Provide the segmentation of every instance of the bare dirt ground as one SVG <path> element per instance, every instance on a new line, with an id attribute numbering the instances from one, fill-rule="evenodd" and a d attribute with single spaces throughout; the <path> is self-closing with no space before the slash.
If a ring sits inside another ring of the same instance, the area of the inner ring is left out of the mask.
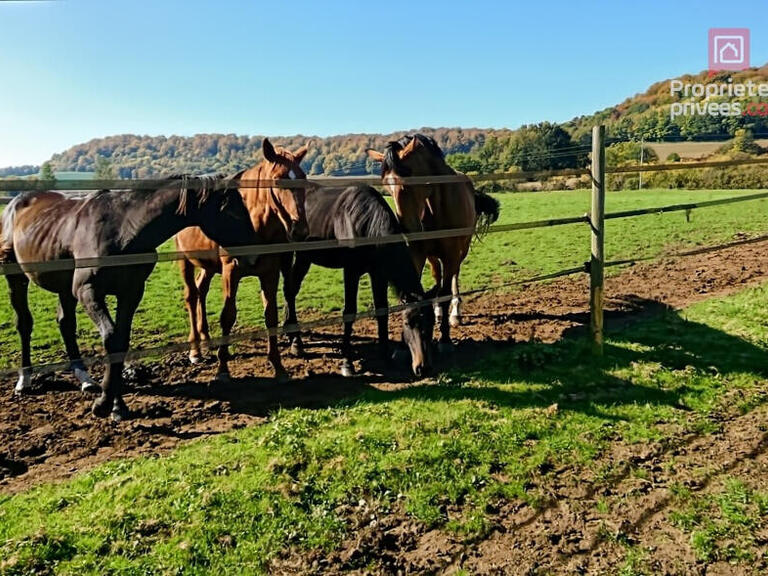
<path id="1" fill-rule="evenodd" d="M 39 393 L 21 398 L 13 398 L 10 385 L 0 397 L 0 493 L 16 492 L 42 482 L 55 481 L 115 458 L 164 453 L 186 440 L 261 423 L 279 406 L 327 406 L 370 387 L 391 388 L 430 384 L 430 379 L 412 382 L 406 366 L 386 366 L 375 360 L 358 361 L 358 377 L 338 377 L 339 357 L 335 349 L 340 329 L 331 329 L 306 335 L 308 358 L 297 359 L 285 354 L 283 359 L 294 380 L 282 385 L 270 380 L 262 341 L 236 348 L 231 383 L 209 385 L 216 371 L 213 361 L 191 368 L 182 354 L 165 357 L 162 362 L 132 366 L 126 401 L 136 417 L 117 426 L 90 416 L 91 398 L 85 397 L 66 375 L 38 379 Z M 439 573 L 465 569 L 472 573 L 489 574 L 548 573 L 613 573 L 619 545 L 598 539 L 598 531 L 608 528 L 653 546 L 658 573 L 703 573 L 680 542 L 686 538 L 658 520 L 669 498 L 670 475 L 661 464 L 666 458 L 676 459 L 675 482 L 689 474 L 701 483 L 700 467 L 705 464 L 712 470 L 700 486 L 703 490 L 720 472 L 733 470 L 765 478 L 768 465 L 765 410 L 759 409 L 745 415 L 723 414 L 722 433 L 702 439 L 682 439 L 670 445 L 606 455 L 617 460 L 648 467 L 652 481 L 638 491 L 636 476 L 619 477 L 608 495 L 589 492 L 589 484 L 565 471 L 551 493 L 550 504 L 539 510 L 528 508 L 499 510 L 491 537 L 473 545 L 464 544 L 439 531 L 425 531 L 405 516 L 391 515 L 391 525 L 380 524 L 375 531 L 359 530 L 337 555 L 318 564 L 319 559 L 288 557 L 281 561 L 279 572 L 342 571 L 350 558 L 373 553 L 382 567 L 395 573 Z M 607 316 L 612 322 L 630 322 L 646 311 L 648 302 L 678 308 L 703 299 L 732 292 L 768 280 L 768 246 L 768 242 L 725 249 L 714 253 L 629 267 L 606 280 Z M 510 343 L 533 340 L 554 341 L 588 321 L 588 279 L 583 275 L 525 287 L 516 293 L 484 294 L 465 302 L 465 324 L 455 331 L 456 353 L 438 362 L 458 362 Z M 373 322 L 360 322 L 356 327 L 359 358 L 377 358 L 370 338 L 375 332 Z M 595 511 L 597 497 L 615 503 L 610 518 Z M 392 332 L 397 331 L 398 319 L 391 319 Z M 710 566 L 706 574 L 717 573 L 718 566 Z"/>

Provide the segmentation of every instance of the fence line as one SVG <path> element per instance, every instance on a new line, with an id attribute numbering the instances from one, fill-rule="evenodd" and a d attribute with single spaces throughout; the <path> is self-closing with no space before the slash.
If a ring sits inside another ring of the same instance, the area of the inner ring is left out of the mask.
<path id="1" fill-rule="evenodd" d="M 0 179 L 0 192 L 42 191 L 53 190 L 78 192 L 104 190 L 153 190 L 181 181 L 167 178 L 133 179 L 67 180 L 35 180 L 18 178 L 16 179 Z M 506 172 L 473 174 L 456 174 L 398 177 L 397 182 L 406 185 L 437 185 L 451 183 L 533 180 L 560 177 L 590 175 L 590 168 L 573 168 L 567 169 Z M 305 180 L 282 179 L 242 180 L 234 182 L 224 177 L 218 187 L 243 188 L 256 188 L 275 187 L 291 189 L 322 187 L 337 187 L 362 184 L 378 187 L 385 185 L 379 176 L 362 176 L 309 178 Z M 605 167 L 606 174 L 631 173 L 730 167 L 744 165 L 759 165 L 768 164 L 768 158 L 749 158 L 731 160 L 619 166 Z M 191 177 L 184 184 L 191 189 L 209 186 Z M 7 203 L 12 197 L 0 197 L 0 204 Z"/>
<path id="2" fill-rule="evenodd" d="M 393 315 L 401 312 L 450 301 L 454 297 L 450 294 L 421 300 L 420 302 L 400 304 L 386 308 L 369 310 L 352 314 L 336 314 L 313 321 L 287 326 L 279 326 L 273 329 L 260 329 L 211 339 L 205 343 L 211 348 L 257 338 L 264 338 L 270 335 L 285 335 L 308 330 L 381 315 Z M 106 354 L 95 357 L 86 357 L 82 359 L 86 366 L 123 361 L 137 360 L 151 356 L 190 351 L 190 342 L 179 342 L 170 344 L 121 353 Z M 464 296 L 476 295 L 518 285 L 523 285 L 585 272 L 586 267 L 582 265 L 552 273 L 471 290 L 463 293 Z M 71 364 L 67 362 L 39 364 L 29 367 L 33 374 L 45 374 L 68 369 Z M 0 371 L 0 378 L 16 376 L 21 367 Z"/>
<path id="3" fill-rule="evenodd" d="M 671 205 L 660 207 L 640 209 L 609 213 L 604 214 L 606 219 L 612 219 L 623 218 L 641 215 L 672 212 L 679 211 L 687 211 L 699 208 L 729 204 L 760 199 L 768 198 L 768 192 L 729 197 L 721 199 L 691 203 Z"/>
<path id="4" fill-rule="evenodd" d="M 72 259 L 0 264 L 0 277 L 25 272 L 53 272 L 95 267 L 114 267 L 150 264 L 188 259 L 218 258 L 222 256 L 236 257 L 270 255 L 283 253 L 311 251 L 341 248 L 354 248 L 401 243 L 409 244 L 422 241 L 471 235 L 477 232 L 475 227 L 458 228 L 398 234 L 367 238 L 358 238 L 277 243 L 224 248 L 217 250 L 159 252 L 113 255 Z M 587 215 L 563 218 L 532 221 L 491 226 L 483 234 L 487 234 L 565 225 L 588 221 Z"/>
<path id="5" fill-rule="evenodd" d="M 231 256 L 254 256 L 298 251 L 356 247 L 404 242 L 413 242 L 473 234 L 475 228 L 450 229 L 370 238 L 247 246 L 227 249 L 225 253 Z M 133 254 L 42 262 L 0 264 L 1 275 L 17 274 L 24 271 L 58 271 L 99 266 L 124 266 L 176 260 L 187 257 L 219 257 L 220 251 Z M 152 190 L 177 184 L 192 188 L 211 185 L 193 177 L 186 181 L 163 179 L 131 180 L 0 180 L 0 191 L 60 189 L 66 191 L 79 191 L 109 189 L 132 190 Z M 383 314 L 394 314 L 401 311 L 449 301 L 452 294 L 414 303 L 397 305 L 387 309 L 371 310 L 353 315 L 337 315 L 302 324 L 268 330 L 263 329 L 211 340 L 208 345 L 213 347 L 271 334 L 285 334 Z M 408 185 L 434 185 L 467 181 L 484 182 L 587 175 L 593 176 L 591 169 L 573 169 L 481 174 L 469 176 L 458 174 L 398 178 L 396 183 Z M 365 184 L 382 187 L 382 180 L 377 177 L 323 178 L 303 180 L 270 180 L 233 182 L 225 178 L 217 184 L 219 188 L 249 187 L 312 188 L 318 186 L 342 186 Z M 610 167 L 600 169 L 601 174 L 629 173 L 768 164 L 768 158 L 738 160 Z M 671 212 L 767 198 L 768 193 L 759 193 L 716 200 L 618 212 L 605 214 L 603 218 L 614 219 L 656 213 Z M 86 359 L 88 365 L 141 358 L 189 349 L 189 343 L 178 343 L 119 354 Z M 582 216 L 498 225 L 489 228 L 488 234 L 593 221 L 589 214 Z M 587 265 L 468 291 L 464 295 L 472 295 L 590 271 L 593 266 Z M 671 254 L 666 257 L 682 257 L 716 251 L 735 246 L 768 240 L 764 236 Z M 46 373 L 67 368 L 69 363 L 34 365 L 33 373 Z M 600 262 L 604 268 L 655 259 L 658 255 L 624 260 Z M 0 376 L 6 376 L 16 372 L 4 371 Z M 0 204 L 10 199 L 0 197 Z"/>
<path id="6" fill-rule="evenodd" d="M 336 314 L 312 321 L 289 326 L 280 326 L 274 329 L 259 329 L 211 339 L 205 343 L 211 348 L 226 345 L 236 344 L 243 341 L 266 337 L 271 334 L 282 335 L 340 324 L 346 321 L 372 318 L 384 314 L 393 315 L 403 311 L 450 301 L 454 297 L 450 294 L 423 300 L 419 302 L 390 306 L 386 309 L 372 309 L 354 314 Z M 88 366 L 110 362 L 138 360 L 152 356 L 190 351 L 190 342 L 179 342 L 137 350 L 131 350 L 125 353 L 83 358 L 84 363 Z M 580 266 L 564 269 L 555 272 L 470 290 L 462 293 L 466 297 L 496 291 L 516 286 L 520 286 L 589 272 L 589 262 Z M 757 237 L 669 254 L 661 255 L 665 258 L 679 258 L 713 252 L 733 247 L 768 241 L 768 235 L 762 235 Z M 31 367 L 33 374 L 46 374 L 67 370 L 70 364 L 66 362 L 39 364 Z M 658 255 L 622 260 L 606 261 L 603 268 L 633 264 L 658 258 Z M 16 376 L 20 367 L 0 371 L 0 378 Z"/>
<path id="7" fill-rule="evenodd" d="M 760 236 L 699 248 L 674 253 L 639 257 L 627 259 L 609 261 L 604 264 L 605 267 L 610 267 L 633 264 L 646 261 L 662 258 L 673 258 L 684 257 L 703 254 L 714 252 L 725 249 L 744 245 L 748 245 L 768 241 L 768 235 L 760 235 Z"/>
<path id="8" fill-rule="evenodd" d="M 192 259 L 216 258 L 227 255 L 231 257 L 256 256 L 294 252 L 312 251 L 339 248 L 354 248 L 368 246 L 377 246 L 404 242 L 407 243 L 469 235 L 477 231 L 472 227 L 458 229 L 427 231 L 377 237 L 280 243 L 234 247 L 219 251 L 157 252 L 134 254 L 112 255 L 107 256 L 19 263 L 0 263 L 0 277 L 27 272 L 50 272 L 72 270 L 81 268 L 129 266 Z M 768 198 L 768 192 L 707 201 L 624 211 L 605 214 L 605 219 L 623 218 L 641 215 L 685 211 L 712 206 L 729 204 Z M 496 225 L 489 227 L 488 234 L 566 225 L 590 221 L 588 215 Z"/>

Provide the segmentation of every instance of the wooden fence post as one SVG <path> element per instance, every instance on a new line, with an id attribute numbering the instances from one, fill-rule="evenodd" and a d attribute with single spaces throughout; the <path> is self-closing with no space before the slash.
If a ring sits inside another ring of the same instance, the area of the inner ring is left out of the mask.
<path id="1" fill-rule="evenodd" d="M 592 133 L 592 192 L 590 218 L 591 238 L 590 283 L 590 331 L 593 353 L 597 355 L 603 355 L 603 308 L 604 286 L 604 270 L 605 182 L 605 125 L 594 126 Z"/>

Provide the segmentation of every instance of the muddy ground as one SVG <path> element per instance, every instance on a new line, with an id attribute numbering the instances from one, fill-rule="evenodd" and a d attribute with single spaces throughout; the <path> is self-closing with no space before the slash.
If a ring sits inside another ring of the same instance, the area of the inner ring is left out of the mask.
<path id="1" fill-rule="evenodd" d="M 387 366 L 378 360 L 371 337 L 375 332 L 372 321 L 357 324 L 358 376 L 346 379 L 337 375 L 340 361 L 336 350 L 339 328 L 314 332 L 304 337 L 309 357 L 298 359 L 284 353 L 284 362 L 294 380 L 284 385 L 271 382 L 262 342 L 237 347 L 231 383 L 210 385 L 216 369 L 212 360 L 191 368 L 183 354 L 170 355 L 158 363 L 134 365 L 125 398 L 135 418 L 118 426 L 93 418 L 89 413 L 91 398 L 85 397 L 67 375 L 40 377 L 36 393 L 22 398 L 13 397 L 10 382 L 0 397 L 0 493 L 18 492 L 41 482 L 60 480 L 110 459 L 167 452 L 184 441 L 263 422 L 276 407 L 331 405 L 368 387 L 391 388 L 430 384 L 430 379 L 413 382 L 406 366 Z M 440 573 L 461 568 L 480 574 L 517 574 L 529 569 L 574 573 L 611 571 L 620 545 L 597 544 L 597 529 L 606 520 L 595 515 L 595 494 L 586 493 L 582 480 L 564 474 L 559 485 L 553 487 L 552 504 L 534 512 L 531 508 L 500 510 L 491 537 L 469 547 L 438 531 L 426 532 L 404 516 L 367 534 L 363 529 L 332 559 L 285 558 L 278 567 L 281 572 L 342 571 L 350 556 L 374 552 L 393 573 Z M 677 464 L 676 481 L 704 461 L 717 468 L 767 476 L 765 412 L 757 409 L 748 415 L 723 415 L 723 431 L 713 438 L 685 440 L 658 453 L 608 455 L 622 461 L 635 461 L 650 467 L 653 480 L 650 488 L 637 492 L 635 476 L 618 479 L 613 494 L 599 496 L 614 499 L 627 509 L 615 531 L 654 541 L 659 573 L 703 573 L 694 559 L 685 558 L 689 548 L 675 544 L 686 536 L 670 533 L 669 524 L 659 525 L 658 518 L 669 496 L 669 480 L 659 462 L 673 456 Z M 606 318 L 613 323 L 629 322 L 663 305 L 679 308 L 696 301 L 729 293 L 768 280 L 768 242 L 731 248 L 712 253 L 628 267 L 606 281 Z M 487 293 L 465 301 L 464 325 L 455 331 L 456 352 L 449 358 L 438 359 L 443 365 L 473 358 L 497 347 L 534 339 L 552 342 L 588 323 L 588 278 L 582 275 L 524 287 L 516 293 Z M 707 574 L 717 573 L 718 566 L 708 567 Z M 397 332 L 397 319 L 392 319 L 392 332 Z"/>

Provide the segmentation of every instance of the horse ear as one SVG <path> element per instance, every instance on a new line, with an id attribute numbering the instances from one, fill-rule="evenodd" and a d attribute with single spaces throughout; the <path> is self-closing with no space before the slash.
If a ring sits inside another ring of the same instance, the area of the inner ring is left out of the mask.
<path id="1" fill-rule="evenodd" d="M 300 163 L 308 152 L 308 150 L 309 142 L 301 147 L 293 154 L 295 162 Z"/>
<path id="2" fill-rule="evenodd" d="M 383 162 L 384 158 L 384 154 L 381 153 L 373 149 L 368 148 L 366 151 L 368 157 L 377 162 Z"/>
<path id="3" fill-rule="evenodd" d="M 405 158 L 413 152 L 419 144 L 419 140 L 414 136 L 409 143 L 401 150 L 398 153 L 398 155 L 401 160 Z"/>
<path id="4" fill-rule="evenodd" d="M 273 163 L 278 161 L 278 157 L 273 146 L 270 141 L 266 138 L 264 138 L 262 144 L 262 149 L 264 158 L 268 161 Z"/>

